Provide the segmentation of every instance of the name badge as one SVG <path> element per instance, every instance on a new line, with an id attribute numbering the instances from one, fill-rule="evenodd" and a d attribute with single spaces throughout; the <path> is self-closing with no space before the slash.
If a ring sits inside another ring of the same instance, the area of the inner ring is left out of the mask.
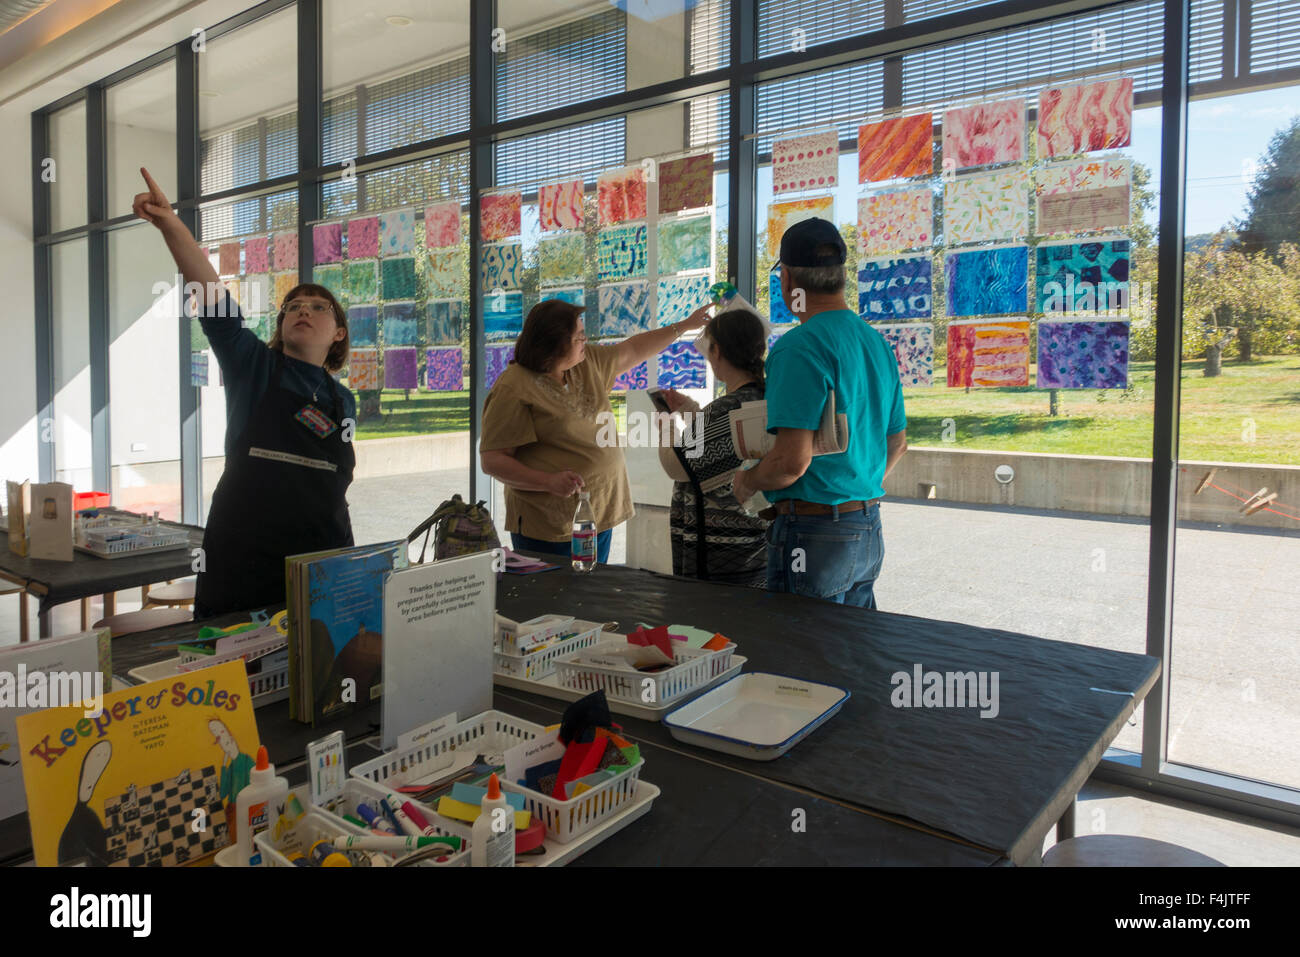
<path id="1" fill-rule="evenodd" d="M 338 429 L 338 425 L 329 417 L 313 405 L 309 403 L 297 412 L 294 418 L 320 439 L 326 438 Z"/>

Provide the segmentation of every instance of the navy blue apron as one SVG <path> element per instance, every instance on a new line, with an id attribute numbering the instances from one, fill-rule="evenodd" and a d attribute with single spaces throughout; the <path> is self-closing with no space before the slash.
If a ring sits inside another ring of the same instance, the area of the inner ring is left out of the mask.
<path id="1" fill-rule="evenodd" d="M 283 387 L 284 358 L 277 349 L 271 385 L 255 407 L 214 492 L 203 541 L 205 570 L 196 577 L 195 618 L 259 609 L 286 602 L 285 556 L 354 545 L 345 493 L 353 478 L 355 453 L 350 442 L 343 441 L 341 388 L 327 375 L 332 407 L 326 412 L 339 427 L 323 438 L 297 416 L 313 400 Z"/>

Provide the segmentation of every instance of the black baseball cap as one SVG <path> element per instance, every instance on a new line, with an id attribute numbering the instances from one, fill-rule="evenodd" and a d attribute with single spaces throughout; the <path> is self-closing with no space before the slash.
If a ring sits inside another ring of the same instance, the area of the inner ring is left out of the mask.
<path id="1" fill-rule="evenodd" d="M 787 266 L 802 267 L 820 267 L 845 264 L 847 252 L 845 244 L 837 228 L 829 221 L 818 218 L 810 218 L 796 223 L 786 230 L 781 240 L 779 262 Z M 833 247 L 834 253 L 818 255 L 818 249 L 825 246 Z"/>

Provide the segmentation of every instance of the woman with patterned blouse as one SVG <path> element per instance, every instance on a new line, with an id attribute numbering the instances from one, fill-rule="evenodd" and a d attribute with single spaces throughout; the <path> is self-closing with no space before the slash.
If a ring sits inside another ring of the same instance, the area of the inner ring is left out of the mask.
<path id="1" fill-rule="evenodd" d="M 733 496 L 731 477 L 741 464 L 731 441 L 729 414 L 743 403 L 764 400 L 765 323 L 759 315 L 747 309 L 732 308 L 710 318 L 696 346 L 706 356 L 717 379 L 725 383 L 726 393 L 703 408 L 703 441 L 692 435 L 698 450 L 660 446 L 660 460 L 668 474 L 676 478 L 684 472 L 688 479 L 675 481 L 670 514 L 673 574 L 758 588 L 766 587 L 766 522 L 746 512 Z M 671 412 L 693 413 L 701 411 L 695 401 L 670 389 L 661 393 Z"/>

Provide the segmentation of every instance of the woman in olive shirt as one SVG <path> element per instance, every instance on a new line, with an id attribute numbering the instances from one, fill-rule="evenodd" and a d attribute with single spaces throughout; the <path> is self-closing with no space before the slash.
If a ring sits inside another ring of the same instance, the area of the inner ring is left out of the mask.
<path id="1" fill-rule="evenodd" d="M 686 332 L 701 328 L 707 321 L 708 304 L 674 325 L 632 336 L 616 344 L 587 347 L 581 308 L 559 300 L 544 300 L 531 309 L 515 347 L 515 357 L 495 383 L 484 404 L 480 455 L 483 471 L 506 484 L 506 527 L 515 549 L 568 555 L 577 490 L 589 492 L 598 530 L 597 562 L 607 562 L 612 528 L 633 515 L 628 479 L 622 452 L 617 446 L 599 442 L 603 421 L 613 416 L 608 395 L 616 377 L 659 353 Z"/>

